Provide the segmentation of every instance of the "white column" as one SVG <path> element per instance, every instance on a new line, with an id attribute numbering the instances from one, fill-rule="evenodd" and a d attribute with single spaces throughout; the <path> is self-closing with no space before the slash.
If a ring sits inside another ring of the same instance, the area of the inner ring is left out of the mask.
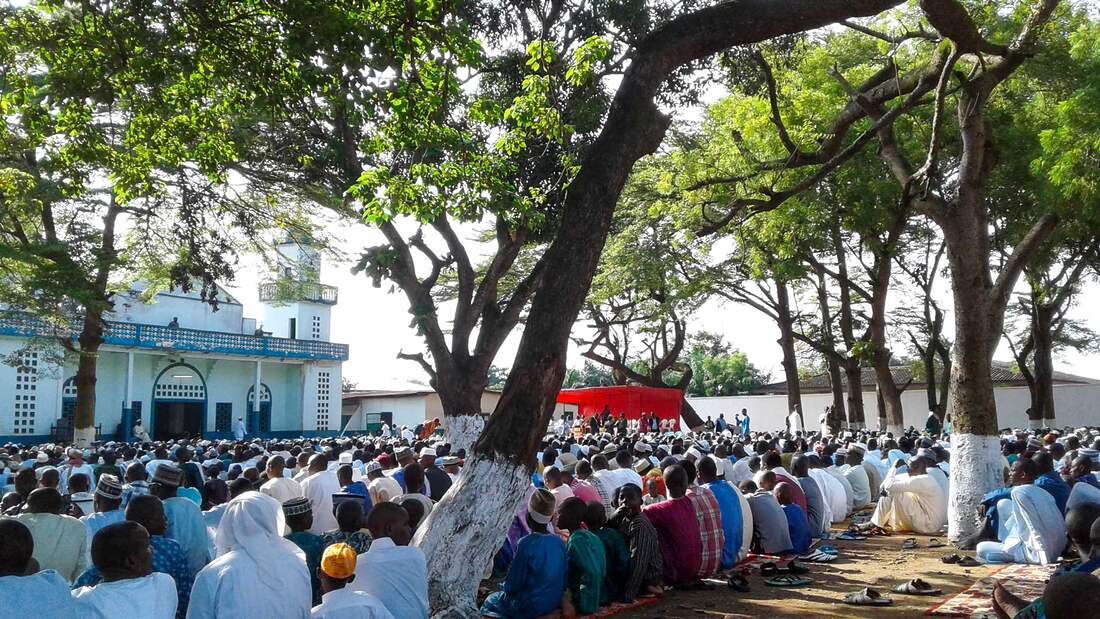
<path id="1" fill-rule="evenodd" d="M 253 397 L 252 411 L 256 413 L 260 411 L 261 400 L 260 396 L 261 392 L 261 368 L 262 362 L 257 359 L 255 366 L 255 375 Z"/>
<path id="2" fill-rule="evenodd" d="M 123 404 L 123 409 L 131 409 L 133 400 L 133 385 L 134 363 L 134 353 L 131 351 L 127 351 L 127 367 L 125 385 L 125 400 Z"/>

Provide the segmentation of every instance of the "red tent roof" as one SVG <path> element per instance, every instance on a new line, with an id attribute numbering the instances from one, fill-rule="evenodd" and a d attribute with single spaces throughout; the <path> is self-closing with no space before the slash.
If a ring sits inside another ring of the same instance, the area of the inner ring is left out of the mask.
<path id="1" fill-rule="evenodd" d="M 655 413 L 659 419 L 670 419 L 678 423 L 680 416 L 683 399 L 683 393 L 678 389 L 635 386 L 613 386 L 564 390 L 560 391 L 557 400 L 558 404 L 569 404 L 578 406 L 578 417 L 584 418 L 602 412 L 606 405 L 616 419 L 623 412 L 628 419 L 639 419 L 642 412 Z"/>

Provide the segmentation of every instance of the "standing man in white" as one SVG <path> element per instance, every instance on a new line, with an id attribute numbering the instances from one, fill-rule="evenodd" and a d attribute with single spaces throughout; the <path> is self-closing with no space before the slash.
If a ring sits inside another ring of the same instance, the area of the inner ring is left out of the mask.
<path id="1" fill-rule="evenodd" d="M 234 436 L 237 441 L 243 441 L 245 437 L 246 432 L 244 423 L 242 417 L 238 417 L 234 424 L 233 430 Z"/>
<path id="2" fill-rule="evenodd" d="M 797 404 L 791 411 L 791 412 L 787 419 L 790 433 L 793 434 L 803 431 L 803 421 Z"/>

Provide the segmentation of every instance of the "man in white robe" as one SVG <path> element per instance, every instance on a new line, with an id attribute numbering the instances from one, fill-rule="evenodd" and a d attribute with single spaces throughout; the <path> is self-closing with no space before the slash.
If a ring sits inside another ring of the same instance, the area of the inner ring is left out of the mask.
<path id="1" fill-rule="evenodd" d="M 840 470 L 851 485 L 853 492 L 853 510 L 868 506 L 876 498 L 871 496 L 870 481 L 866 470 L 862 465 L 862 452 L 857 448 L 850 448 L 846 454 L 846 464 Z"/>
<path id="2" fill-rule="evenodd" d="M 821 490 L 825 503 L 829 506 L 830 522 L 834 524 L 841 522 L 848 517 L 848 498 L 842 483 L 835 477 L 819 467 L 819 458 L 809 471 L 809 475 L 818 485 Z"/>
<path id="3" fill-rule="evenodd" d="M 1011 498 L 998 501 L 997 506 L 999 524 L 998 541 L 983 541 L 978 543 L 976 554 L 977 560 L 988 563 L 1012 563 L 1049 564 L 1056 561 L 1068 543 L 1064 517 L 1051 494 L 1034 484 L 1016 485 L 1011 490 Z"/>
<path id="4" fill-rule="evenodd" d="M 175 580 L 167 574 L 152 571 L 152 552 L 149 535 L 141 525 L 135 522 L 125 521 L 105 526 L 96 536 L 91 549 L 93 563 L 102 576 L 102 581 L 93 586 L 80 587 L 72 592 L 76 605 L 76 616 L 98 619 L 112 619 L 134 617 L 153 619 L 175 619 L 178 597 Z"/>
<path id="5" fill-rule="evenodd" d="M 56 570 L 62 577 L 71 582 L 75 581 L 84 570 L 87 563 L 88 538 L 87 529 L 80 520 L 59 513 L 62 508 L 62 498 L 54 488 L 38 488 L 30 493 L 27 499 L 26 511 L 15 518 L 30 530 L 34 541 L 34 558 L 42 569 Z"/>
<path id="6" fill-rule="evenodd" d="M 216 538 L 218 557 L 196 575 L 189 602 L 187 619 L 209 619 L 255 617 L 268 618 L 305 619 L 309 617 L 312 599 L 312 589 L 304 554 L 296 545 L 282 537 L 284 518 L 281 507 L 273 498 L 250 490 L 231 500 L 220 522 Z"/>
<path id="7" fill-rule="evenodd" d="M 899 473 L 897 468 L 890 471 L 882 485 L 882 491 L 887 496 L 881 496 L 871 520 L 873 524 L 888 530 L 899 532 L 911 532 L 929 535 L 938 535 L 947 522 L 947 495 L 936 481 L 927 474 L 928 462 L 925 458 L 915 457 L 909 462 L 909 473 Z"/>
<path id="8" fill-rule="evenodd" d="M 233 433 L 235 438 L 238 442 L 244 440 L 246 432 L 244 423 L 242 417 L 238 417 L 235 422 L 233 428 Z"/>
<path id="9" fill-rule="evenodd" d="M 304 494 L 300 484 L 292 479 L 284 477 L 285 461 L 282 456 L 274 456 L 268 461 L 266 469 L 268 480 L 260 488 L 260 492 L 274 498 L 281 504 L 293 498 L 302 498 Z"/>
<path id="10" fill-rule="evenodd" d="M 310 473 L 301 483 L 303 494 L 310 502 L 313 514 L 313 524 L 308 531 L 314 534 L 319 535 L 340 528 L 333 512 L 333 494 L 341 492 L 340 484 L 335 474 L 327 470 L 327 464 L 325 456 L 318 454 L 311 457 L 309 461 L 309 469 Z"/>
<path id="11" fill-rule="evenodd" d="M 855 502 L 855 495 L 854 490 L 849 480 L 844 474 L 842 467 L 846 456 L 846 450 L 842 449 L 836 451 L 833 457 L 835 462 L 839 462 L 841 465 L 833 464 L 824 468 L 826 472 L 839 482 L 844 490 L 847 506 L 845 511 L 849 514 L 853 511 Z"/>

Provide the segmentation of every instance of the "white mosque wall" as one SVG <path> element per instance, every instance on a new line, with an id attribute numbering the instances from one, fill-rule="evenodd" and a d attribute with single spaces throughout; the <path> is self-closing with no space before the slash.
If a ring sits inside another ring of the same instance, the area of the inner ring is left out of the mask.
<path id="1" fill-rule="evenodd" d="M 243 307 L 238 303 L 225 301 L 218 304 L 217 309 L 199 299 L 197 291 L 186 293 L 179 291 L 159 293 L 153 303 L 145 303 L 132 294 L 120 294 L 115 297 L 115 307 L 109 319 L 117 321 L 166 326 L 175 318 L 181 328 L 237 333 L 242 333 L 244 328 Z"/>
<path id="2" fill-rule="evenodd" d="M 700 398 L 687 398 L 689 402 L 704 421 L 709 416 L 715 420 L 722 413 L 729 422 L 743 408 L 747 409 L 751 419 L 751 429 L 769 431 L 784 429 L 788 412 L 786 395 L 746 395 L 742 396 Z M 1057 426 L 1100 426 L 1100 385 L 1082 384 L 1062 384 L 1054 387 Z M 995 392 L 1000 427 L 1027 427 L 1026 409 L 1030 406 L 1029 390 L 1025 387 L 998 387 Z M 902 393 L 905 426 L 923 428 L 927 415 L 927 399 L 923 389 L 917 390 L 910 389 Z M 831 393 L 815 394 L 802 395 L 802 407 L 805 425 L 810 430 L 819 430 L 818 418 L 824 408 L 832 403 Z M 863 401 L 868 428 L 879 428 L 875 391 L 863 392 Z"/>

